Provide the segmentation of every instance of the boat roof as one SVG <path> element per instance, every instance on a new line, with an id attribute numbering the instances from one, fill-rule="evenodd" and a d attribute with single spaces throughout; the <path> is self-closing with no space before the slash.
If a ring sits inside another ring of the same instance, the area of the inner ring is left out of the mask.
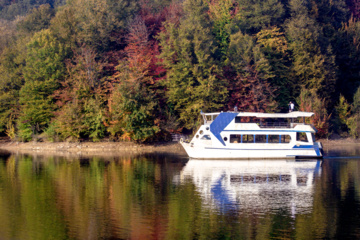
<path id="1" fill-rule="evenodd" d="M 306 117 L 310 117 L 314 115 L 314 113 L 312 112 L 292 111 L 294 112 L 286 113 L 266 113 L 246 112 L 240 112 L 235 116 L 244 117 L 248 117 L 267 118 L 293 118 Z M 218 115 L 222 112 L 219 112 L 215 113 L 202 113 L 206 116 L 211 116 Z M 233 112 L 231 113 L 235 113 L 237 112 Z"/>

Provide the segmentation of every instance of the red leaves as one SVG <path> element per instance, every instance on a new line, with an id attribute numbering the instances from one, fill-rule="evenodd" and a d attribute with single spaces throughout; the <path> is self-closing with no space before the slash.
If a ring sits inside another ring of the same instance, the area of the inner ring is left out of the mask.
<path id="1" fill-rule="evenodd" d="M 230 83 L 229 88 L 230 96 L 230 100 L 228 104 L 228 109 L 233 109 L 236 105 L 240 111 L 263 112 L 269 111 L 275 104 L 274 100 L 272 100 L 273 90 L 270 85 L 267 81 L 259 78 L 256 71 L 253 67 L 248 67 L 250 71 L 242 74 L 238 74 Z"/>
<path id="2" fill-rule="evenodd" d="M 164 78 L 166 72 L 165 68 L 160 64 L 162 60 L 157 57 L 160 53 L 158 41 L 155 36 L 162 30 L 163 21 L 164 23 L 167 13 L 170 10 L 166 7 L 161 13 L 154 13 L 143 3 L 142 9 L 130 24 L 129 29 L 129 33 L 126 39 L 127 45 L 124 51 L 126 58 L 126 64 L 129 72 L 128 80 L 132 82 L 137 81 L 143 81 L 144 83 L 152 85 L 158 80 L 160 80 Z"/>

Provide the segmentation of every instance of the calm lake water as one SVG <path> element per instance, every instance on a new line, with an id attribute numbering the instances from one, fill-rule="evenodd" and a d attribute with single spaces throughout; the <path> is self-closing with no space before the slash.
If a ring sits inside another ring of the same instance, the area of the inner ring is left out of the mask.
<path id="1" fill-rule="evenodd" d="M 326 151 L 324 160 L 292 161 L 281 160 L 231 161 L 222 161 L 190 160 L 183 156 L 173 155 L 149 155 L 122 157 L 92 157 L 88 158 L 74 157 L 49 157 L 22 155 L 0 154 L 0 239 L 171 239 L 360 239 L 360 150 L 353 147 L 348 149 L 332 150 Z"/>

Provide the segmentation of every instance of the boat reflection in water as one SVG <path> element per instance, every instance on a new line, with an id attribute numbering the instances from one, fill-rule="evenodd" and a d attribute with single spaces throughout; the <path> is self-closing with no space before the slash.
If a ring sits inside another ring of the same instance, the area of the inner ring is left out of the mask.
<path id="1" fill-rule="evenodd" d="M 290 212 L 293 217 L 298 213 L 306 213 L 312 210 L 315 177 L 321 175 L 321 160 L 315 160 L 300 161 L 278 160 L 200 160 L 190 159 L 181 172 L 178 181 L 183 184 L 191 179 L 200 193 L 204 204 L 212 208 L 223 212 L 236 210 L 262 214 L 263 213 L 285 210 Z"/>

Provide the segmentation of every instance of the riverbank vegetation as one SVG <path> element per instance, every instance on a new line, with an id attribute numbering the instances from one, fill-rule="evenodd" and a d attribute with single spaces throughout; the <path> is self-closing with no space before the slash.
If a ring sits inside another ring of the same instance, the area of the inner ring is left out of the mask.
<path id="1" fill-rule="evenodd" d="M 360 136 L 360 4 L 354 0 L 324 1 L 292 0 L 156 0 L 152 1 L 108 0 L 19 0 L 0 3 L 0 132 L 14 139 L 25 141 L 44 139 L 48 141 L 76 141 L 80 139 L 99 141 L 105 138 L 143 142 L 157 141 L 170 139 L 170 134 L 196 128 L 199 123 L 200 111 L 228 111 L 237 106 L 240 111 L 286 112 L 290 101 L 296 102 L 296 110 L 313 111 L 316 115 L 310 120 L 318 130 L 318 137 L 326 138 L 333 134 L 356 138 Z"/>

